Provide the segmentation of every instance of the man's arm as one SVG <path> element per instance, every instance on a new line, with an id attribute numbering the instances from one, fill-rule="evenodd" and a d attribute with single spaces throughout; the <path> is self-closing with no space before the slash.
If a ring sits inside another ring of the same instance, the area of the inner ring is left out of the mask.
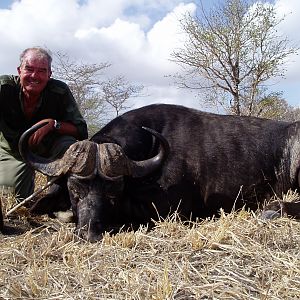
<path id="1" fill-rule="evenodd" d="M 60 121 L 52 119 L 44 119 L 35 124 L 37 124 L 45 122 L 49 122 L 47 124 L 39 129 L 30 137 L 28 142 L 30 146 L 37 146 L 47 134 L 53 131 L 55 131 L 62 135 L 67 135 L 75 137 L 77 139 L 79 139 L 79 135 L 77 127 L 70 122 Z M 54 126 L 59 122 L 61 126 Z"/>

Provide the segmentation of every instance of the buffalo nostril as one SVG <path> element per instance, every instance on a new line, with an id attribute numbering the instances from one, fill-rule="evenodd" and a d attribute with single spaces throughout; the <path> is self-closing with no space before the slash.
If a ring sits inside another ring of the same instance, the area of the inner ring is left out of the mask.
<path id="1" fill-rule="evenodd" d="M 102 224 L 98 223 L 100 224 L 94 224 L 96 225 L 92 227 L 87 225 L 80 227 L 78 226 L 75 231 L 76 234 L 81 238 L 85 240 L 90 242 L 94 242 L 101 241 L 103 237 L 103 229 Z"/>
<path id="2" fill-rule="evenodd" d="M 98 242 L 102 240 L 103 238 L 103 234 L 101 233 L 88 232 L 87 237 L 87 241 L 92 242 Z"/>

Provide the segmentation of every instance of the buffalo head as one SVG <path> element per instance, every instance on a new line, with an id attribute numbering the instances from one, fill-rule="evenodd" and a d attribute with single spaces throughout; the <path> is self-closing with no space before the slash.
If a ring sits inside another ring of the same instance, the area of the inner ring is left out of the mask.
<path id="1" fill-rule="evenodd" d="M 28 145 L 28 139 L 35 131 L 47 123 L 43 123 L 33 126 L 24 132 L 19 141 L 19 150 L 24 160 L 36 170 L 50 177 L 66 177 L 68 189 L 73 211 L 76 221 L 79 235 L 91 241 L 99 240 L 105 230 L 105 226 L 109 221 L 111 211 L 113 211 L 115 206 L 122 200 L 122 194 L 124 186 L 124 176 L 135 177 L 144 177 L 159 169 L 166 157 L 169 151 L 169 146 L 167 141 L 157 132 L 149 128 L 143 127 L 144 130 L 149 132 L 160 141 L 160 150 L 154 157 L 141 161 L 134 161 L 127 157 L 123 150 L 118 144 L 112 143 L 108 143 L 98 144 L 89 140 L 79 141 L 70 146 L 63 156 L 57 159 L 48 159 L 37 155 L 31 151 Z"/>

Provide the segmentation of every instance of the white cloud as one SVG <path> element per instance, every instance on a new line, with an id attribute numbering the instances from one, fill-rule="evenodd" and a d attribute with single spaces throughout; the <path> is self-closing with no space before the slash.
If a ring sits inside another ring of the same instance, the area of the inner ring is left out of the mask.
<path id="1" fill-rule="evenodd" d="M 145 37 L 144 33 L 141 29 L 138 24 L 126 22 L 119 19 L 116 19 L 113 24 L 108 27 L 103 27 L 99 28 L 93 27 L 86 29 L 80 29 L 76 31 L 74 36 L 78 39 L 79 42 L 91 44 L 97 44 L 94 46 L 98 46 L 100 51 L 104 45 L 104 50 L 107 46 L 109 48 L 122 57 L 122 53 L 131 56 L 141 52 L 143 45 L 145 42 Z M 105 53 L 103 54 L 109 56 L 113 53 L 109 52 Z"/>
<path id="2" fill-rule="evenodd" d="M 168 13 L 163 19 L 155 23 L 153 27 L 146 33 L 139 24 L 117 18 L 114 23 L 107 27 L 93 27 L 85 29 L 78 29 L 74 36 L 81 42 L 89 46 L 95 54 L 92 59 L 96 59 L 95 55 L 105 60 L 105 55 L 109 54 L 109 60 L 112 61 L 117 72 L 125 73 L 131 80 L 138 81 L 144 81 L 148 84 L 155 82 L 157 84 L 165 81 L 164 76 L 169 74 L 177 70 L 177 65 L 170 61 L 170 55 L 173 49 L 178 46 L 178 41 L 180 41 L 180 29 L 178 21 L 181 16 L 188 11 L 192 13 L 196 9 L 194 4 L 184 5 L 180 3 L 173 11 Z"/>
<path id="3" fill-rule="evenodd" d="M 0 36 L 1 40 L 0 57 L 1 73 L 15 73 L 19 54 L 24 48 L 38 45 L 47 47 L 54 52 L 63 51 L 77 59 L 94 63 L 108 62 L 113 63 L 109 75 L 124 75 L 129 81 L 143 83 L 148 89 L 152 102 L 163 101 L 182 103 L 195 103 L 193 96 L 188 92 L 180 90 L 173 86 L 173 82 L 164 76 L 171 74 L 177 70 L 178 66 L 169 60 L 171 52 L 179 46 L 183 38 L 180 33 L 179 19 L 186 12 L 194 13 L 196 8 L 192 0 L 116 0 L 112 1 L 102 0 L 21 0 L 15 2 L 10 9 L 0 9 Z M 300 3 L 296 0 L 276 0 L 278 10 L 282 12 L 291 12 L 282 26 L 282 31 L 295 40 L 299 40 L 297 24 L 300 17 Z M 296 81 L 299 77 L 298 65 L 300 64 L 296 56 L 297 63 L 289 66 L 288 76 Z M 192 101 L 182 101 L 190 97 Z M 142 102 L 146 105 L 147 97 Z"/>
<path id="4" fill-rule="evenodd" d="M 159 65 L 164 68 L 168 65 L 172 66 L 169 61 L 172 51 L 181 45 L 183 38 L 180 26 L 179 21 L 187 12 L 192 13 L 195 11 L 196 7 L 194 4 L 184 5 L 185 4 L 180 4 L 171 12 L 166 15 L 162 20 L 157 22 L 149 32 L 147 36 L 150 48 L 150 55 L 155 59 L 161 60 Z"/>
<path id="5" fill-rule="evenodd" d="M 77 19 L 76 0 L 66 0 L 59 3 L 59 6 L 57 0 L 38 1 L 36 0 L 22 0 L 24 1 L 14 3 L 9 14 L 6 12 L 6 16 L 0 15 L 1 35 L 6 34 L 9 39 L 18 42 L 19 44 L 23 44 L 27 41 L 48 41 L 50 35 L 51 39 L 65 34 L 71 32 L 75 25 L 73 20 Z M 66 14 L 68 18 L 65 17 Z"/>

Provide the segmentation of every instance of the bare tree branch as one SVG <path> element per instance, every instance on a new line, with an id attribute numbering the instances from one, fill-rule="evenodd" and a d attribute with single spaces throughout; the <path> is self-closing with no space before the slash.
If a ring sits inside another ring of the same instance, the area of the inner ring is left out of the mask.
<path id="1" fill-rule="evenodd" d="M 123 111 L 128 109 L 131 107 L 127 104 L 127 100 L 132 97 L 136 97 L 139 96 L 141 91 L 144 87 L 141 85 L 134 85 L 130 84 L 125 80 L 123 76 L 117 76 L 103 84 L 102 90 L 104 95 L 104 99 L 113 109 L 117 116 Z"/>
<path id="2" fill-rule="evenodd" d="M 249 0 L 226 0 L 210 11 L 206 11 L 200 1 L 199 14 L 195 17 L 188 14 L 181 20 L 182 29 L 187 38 L 183 48 L 176 50 L 172 53 L 172 59 L 184 68 L 185 75 L 175 77 L 180 87 L 199 89 L 205 94 L 204 100 L 208 103 L 220 105 L 228 112 L 239 115 L 252 115 L 258 112 L 255 107 L 260 101 L 260 89 L 265 89 L 268 80 L 278 76 L 283 78 L 284 72 L 283 65 L 290 55 L 296 53 L 298 49 L 291 46 L 287 38 L 279 36 L 276 29 L 277 25 L 284 19 L 277 19 L 274 5 L 266 2 L 256 2 Z"/>

